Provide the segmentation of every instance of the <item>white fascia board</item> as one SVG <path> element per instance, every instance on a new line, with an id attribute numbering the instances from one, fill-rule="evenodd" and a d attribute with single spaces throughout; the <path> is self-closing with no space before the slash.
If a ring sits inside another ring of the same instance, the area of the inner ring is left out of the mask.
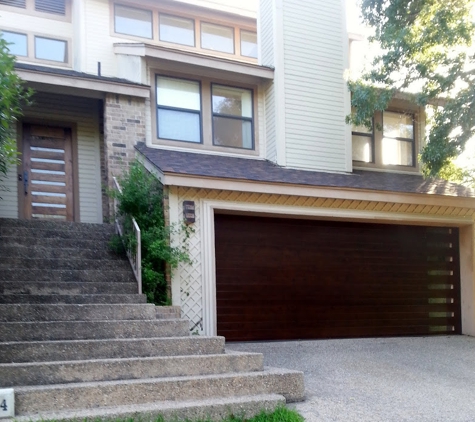
<path id="1" fill-rule="evenodd" d="M 313 186 L 277 183 L 270 183 L 241 180 L 220 179 L 218 178 L 171 174 L 165 172 L 161 181 L 165 186 L 178 186 L 195 188 L 223 190 L 282 195 L 316 197 L 332 199 L 363 201 L 388 202 L 419 205 L 459 207 L 475 209 L 475 198 L 447 196 L 429 193 L 424 194 L 357 189 L 335 187 Z"/>
<path id="2" fill-rule="evenodd" d="M 150 86 L 145 86 L 129 85 L 125 83 L 116 82 L 103 80 L 99 80 L 42 72 L 23 69 L 15 69 L 18 76 L 25 81 L 30 82 L 72 88 L 82 90 L 87 90 L 99 92 L 108 92 L 117 94 L 143 98 L 150 98 Z"/>
<path id="3" fill-rule="evenodd" d="M 260 80 L 273 80 L 274 76 L 274 70 L 267 67 L 210 56 L 195 53 L 176 50 L 162 47 L 143 44 L 117 43 L 113 45 L 115 54 L 134 55 L 144 57 L 163 60 L 180 63 L 226 72 L 244 75 Z"/>

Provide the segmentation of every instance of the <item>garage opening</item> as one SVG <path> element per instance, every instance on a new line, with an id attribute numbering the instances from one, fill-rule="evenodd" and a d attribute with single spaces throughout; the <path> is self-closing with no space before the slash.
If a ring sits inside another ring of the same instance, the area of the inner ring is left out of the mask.
<path id="1" fill-rule="evenodd" d="M 459 242 L 458 228 L 307 220 L 216 214 L 215 219 L 216 280 L 217 300 L 217 333 L 230 341 L 304 339 L 450 334 L 461 334 Z"/>

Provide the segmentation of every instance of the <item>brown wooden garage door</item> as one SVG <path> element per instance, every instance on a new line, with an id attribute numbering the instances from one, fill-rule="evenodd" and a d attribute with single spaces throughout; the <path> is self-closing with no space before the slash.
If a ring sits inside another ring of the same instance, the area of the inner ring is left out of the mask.
<path id="1" fill-rule="evenodd" d="M 460 333 L 460 288 L 458 238 L 458 229 L 452 228 L 388 225 L 224 215 L 215 215 L 217 295 L 217 331 L 229 340 L 303 339 Z"/>

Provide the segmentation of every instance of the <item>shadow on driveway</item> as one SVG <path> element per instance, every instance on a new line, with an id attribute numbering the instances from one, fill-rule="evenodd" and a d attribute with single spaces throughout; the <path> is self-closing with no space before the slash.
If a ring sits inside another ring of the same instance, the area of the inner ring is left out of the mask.
<path id="1" fill-rule="evenodd" d="M 307 399 L 304 403 L 291 404 L 310 422 L 400 422 L 404 421 L 419 422 L 475 422 L 475 338 L 463 336 L 435 337 L 360 339 L 245 343 L 227 343 L 226 349 L 264 353 L 264 365 L 300 370 L 305 374 Z"/>

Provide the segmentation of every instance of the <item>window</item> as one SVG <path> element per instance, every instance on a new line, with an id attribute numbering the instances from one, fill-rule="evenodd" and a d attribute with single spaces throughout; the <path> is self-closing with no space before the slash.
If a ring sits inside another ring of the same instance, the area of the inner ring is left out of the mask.
<path id="1" fill-rule="evenodd" d="M 157 76 L 156 80 L 157 116 L 157 134 L 159 139 L 164 139 L 197 143 L 201 143 L 201 107 L 200 82 L 194 81 Z"/>
<path id="2" fill-rule="evenodd" d="M 26 34 L 16 33 L 17 32 L 2 31 L 0 35 L 2 39 L 9 43 L 8 47 L 9 51 L 12 55 L 21 56 L 28 56 L 28 39 Z"/>
<path id="3" fill-rule="evenodd" d="M 35 10 L 41 12 L 49 13 L 53 14 L 62 15 L 64 16 L 66 13 L 66 9 L 65 0 L 35 0 Z"/>
<path id="4" fill-rule="evenodd" d="M 383 164 L 388 164 L 408 166 L 414 166 L 414 116 L 411 114 L 407 114 L 385 111 L 383 114 L 383 137 L 382 142 Z"/>
<path id="5" fill-rule="evenodd" d="M 352 127 L 352 142 L 353 146 L 352 153 L 353 161 L 366 164 L 374 164 L 374 166 L 394 166 L 415 167 L 415 155 L 416 147 L 415 126 L 416 114 L 410 113 L 393 111 L 375 112 L 373 128 L 369 129 L 365 127 Z M 382 128 L 382 130 L 374 130 L 374 126 Z"/>
<path id="6" fill-rule="evenodd" d="M 248 57 L 257 58 L 257 33 L 241 30 L 241 55 Z"/>
<path id="7" fill-rule="evenodd" d="M 0 0 L 0 5 L 4 5 L 13 7 L 26 8 L 26 0 Z"/>
<path id="8" fill-rule="evenodd" d="M 252 90 L 234 88 L 218 85 L 212 85 L 213 145 L 249 149 L 253 149 L 253 119 Z"/>
<path id="9" fill-rule="evenodd" d="M 123 34 L 152 39 L 153 38 L 152 19 L 152 11 L 139 9 L 119 5 L 115 5 L 115 32 Z"/>
<path id="10" fill-rule="evenodd" d="M 352 137 L 353 147 L 352 151 L 353 155 L 353 160 L 363 162 L 370 163 L 374 162 L 374 141 L 373 128 L 369 129 L 364 126 L 353 126 L 352 131 Z"/>
<path id="11" fill-rule="evenodd" d="M 195 46 L 194 20 L 160 14 L 159 33 L 160 41 L 164 41 L 179 44 L 190 46 Z"/>
<path id="12" fill-rule="evenodd" d="M 46 60 L 65 63 L 68 62 L 67 42 L 66 41 L 54 39 L 35 36 L 35 58 L 42 60 Z"/>
<path id="13" fill-rule="evenodd" d="M 207 23 L 201 22 L 201 48 L 206 49 L 213 50 L 231 54 L 234 54 L 234 30 L 233 28 Z"/>

